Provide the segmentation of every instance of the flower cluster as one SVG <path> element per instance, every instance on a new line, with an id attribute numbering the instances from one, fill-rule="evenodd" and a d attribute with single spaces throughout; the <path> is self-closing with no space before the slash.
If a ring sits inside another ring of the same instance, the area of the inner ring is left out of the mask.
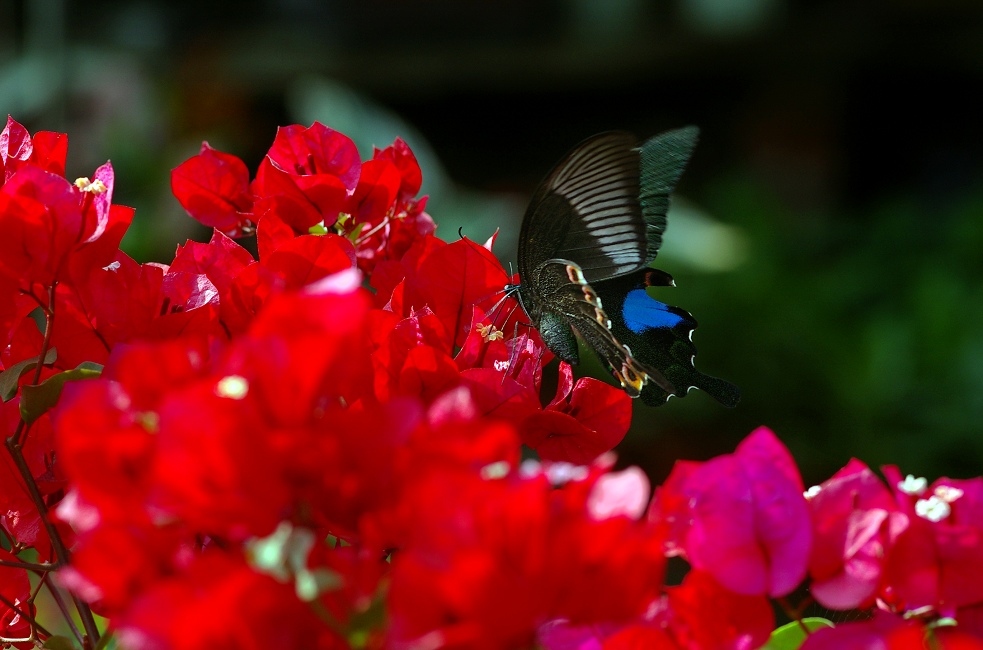
<path id="1" fill-rule="evenodd" d="M 438 240 L 420 192 L 421 171 L 408 145 L 399 139 L 363 162 L 350 138 L 319 124 L 281 128 L 252 179 L 245 162 L 207 146 L 172 172 L 173 194 L 192 216 L 215 229 L 210 242 L 180 245 L 171 264 L 138 264 L 118 249 L 133 210 L 112 204 L 113 171 L 109 163 L 74 184 L 64 178 L 66 135 L 27 131 L 11 118 L 0 136 L 0 362 L 1 420 L 7 447 L 0 469 L 0 641 L 30 648 L 53 635 L 34 602 L 47 589 L 69 622 L 73 605 L 83 626 L 61 642 L 91 648 L 107 632 L 126 648 L 659 648 L 677 650 L 760 647 L 776 626 L 770 599 L 784 599 L 808 580 L 813 598 L 828 609 L 877 611 L 871 618 L 812 633 L 802 647 L 812 650 L 872 642 L 894 649 L 921 648 L 927 634 L 941 647 L 983 649 L 983 480 L 941 480 L 930 486 L 886 467 L 888 486 L 857 461 L 806 494 L 790 454 L 767 428 L 754 431 L 733 453 L 704 462 L 681 462 L 650 500 L 650 483 L 636 467 L 614 472 L 612 450 L 628 430 L 632 402 L 624 392 L 596 379 L 579 379 L 561 362 L 556 395 L 541 399 L 541 372 L 552 356 L 502 288 L 512 281 L 486 243 Z M 666 561 L 684 557 L 691 569 L 680 585 L 665 586 Z M 259 259 L 233 240 L 255 234 Z M 93 612 L 108 618 L 108 632 L 97 625 Z M 540 460 L 521 460 L 523 444 Z"/>

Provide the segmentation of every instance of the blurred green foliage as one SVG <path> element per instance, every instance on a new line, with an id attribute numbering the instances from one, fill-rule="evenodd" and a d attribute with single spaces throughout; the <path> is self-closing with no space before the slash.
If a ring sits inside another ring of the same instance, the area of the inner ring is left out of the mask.
<path id="1" fill-rule="evenodd" d="M 730 177 L 713 181 L 703 198 L 710 211 L 745 229 L 751 248 L 741 266 L 728 273 L 701 274 L 660 264 L 675 275 L 678 288 L 665 290 L 658 298 L 691 310 L 701 324 L 694 337 L 700 351 L 697 367 L 736 382 L 744 392 L 741 404 L 731 413 L 713 412 L 712 400 L 692 394 L 683 405 L 674 401 L 654 412 L 637 412 L 635 430 L 626 445 L 626 454 L 647 456 L 657 475 L 668 470 L 667 459 L 651 446 L 652 433 L 640 429 L 655 428 L 655 447 L 667 439 L 675 457 L 700 457 L 729 450 L 738 438 L 760 423 L 773 427 L 790 446 L 808 481 L 822 481 L 854 455 L 875 467 L 889 462 L 917 475 L 977 476 L 983 467 L 983 191 L 937 206 L 919 204 L 912 195 L 885 199 L 867 210 L 812 219 L 788 212 L 760 187 L 744 179 Z M 671 222 L 665 241 L 674 237 Z"/>

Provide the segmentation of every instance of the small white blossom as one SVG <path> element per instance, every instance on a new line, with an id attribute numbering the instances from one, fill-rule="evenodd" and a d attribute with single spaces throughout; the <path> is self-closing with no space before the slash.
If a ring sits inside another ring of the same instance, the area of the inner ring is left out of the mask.
<path id="1" fill-rule="evenodd" d="M 938 522 L 947 518 L 951 513 L 951 507 L 947 502 L 934 495 L 926 499 L 919 499 L 915 505 L 915 511 L 918 516 L 933 522 Z"/>
<path id="2" fill-rule="evenodd" d="M 960 489 L 952 486 L 940 485 L 935 488 L 934 495 L 947 503 L 953 503 L 963 496 L 964 492 Z"/>
<path id="3" fill-rule="evenodd" d="M 917 478 L 910 474 L 905 477 L 905 479 L 897 484 L 899 490 L 908 495 L 919 496 L 923 495 L 927 489 L 928 483 L 926 479 L 922 477 Z"/>

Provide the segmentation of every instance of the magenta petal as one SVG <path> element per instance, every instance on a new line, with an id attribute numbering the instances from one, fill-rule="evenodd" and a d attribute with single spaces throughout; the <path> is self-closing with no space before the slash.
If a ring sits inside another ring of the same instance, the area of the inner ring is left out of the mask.
<path id="1" fill-rule="evenodd" d="M 762 547 L 755 536 L 755 514 L 750 485 L 734 456 L 728 455 L 711 459 L 696 469 L 689 478 L 686 491 L 692 495 L 691 508 L 692 523 L 684 543 L 686 555 L 695 568 L 707 571 L 725 587 L 738 594 L 755 595 L 768 593 L 768 563 Z"/>
<path id="2" fill-rule="evenodd" d="M 735 453 L 748 477 L 755 505 L 755 532 L 769 559 L 768 596 L 780 597 L 794 590 L 805 576 L 812 544 L 811 520 L 799 472 L 789 452 L 769 429 L 761 427 L 750 434 L 738 447 Z"/>
<path id="3" fill-rule="evenodd" d="M 807 504 L 802 494 L 801 480 L 789 454 L 769 429 L 758 428 L 741 443 L 734 454 L 718 457 L 703 464 L 688 478 L 684 491 L 691 496 L 692 524 L 685 540 L 685 553 L 694 566 L 708 571 L 724 586 L 739 594 L 781 596 L 793 590 L 805 576 L 812 541 L 811 524 Z"/>

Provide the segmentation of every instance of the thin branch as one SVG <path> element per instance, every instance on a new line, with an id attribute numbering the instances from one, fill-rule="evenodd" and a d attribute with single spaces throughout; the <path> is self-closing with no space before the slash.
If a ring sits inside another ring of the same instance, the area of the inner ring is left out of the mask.
<path id="1" fill-rule="evenodd" d="M 58 563 L 47 563 L 43 564 L 27 562 L 0 560 L 0 567 L 20 568 L 40 573 L 57 570 L 61 565 Z"/>
<path id="2" fill-rule="evenodd" d="M 73 618 L 70 613 L 59 588 L 53 583 L 47 580 L 48 576 L 42 577 L 42 582 L 45 583 L 56 604 L 77 640 L 81 646 L 85 647 L 85 639 L 75 623 Z"/>

